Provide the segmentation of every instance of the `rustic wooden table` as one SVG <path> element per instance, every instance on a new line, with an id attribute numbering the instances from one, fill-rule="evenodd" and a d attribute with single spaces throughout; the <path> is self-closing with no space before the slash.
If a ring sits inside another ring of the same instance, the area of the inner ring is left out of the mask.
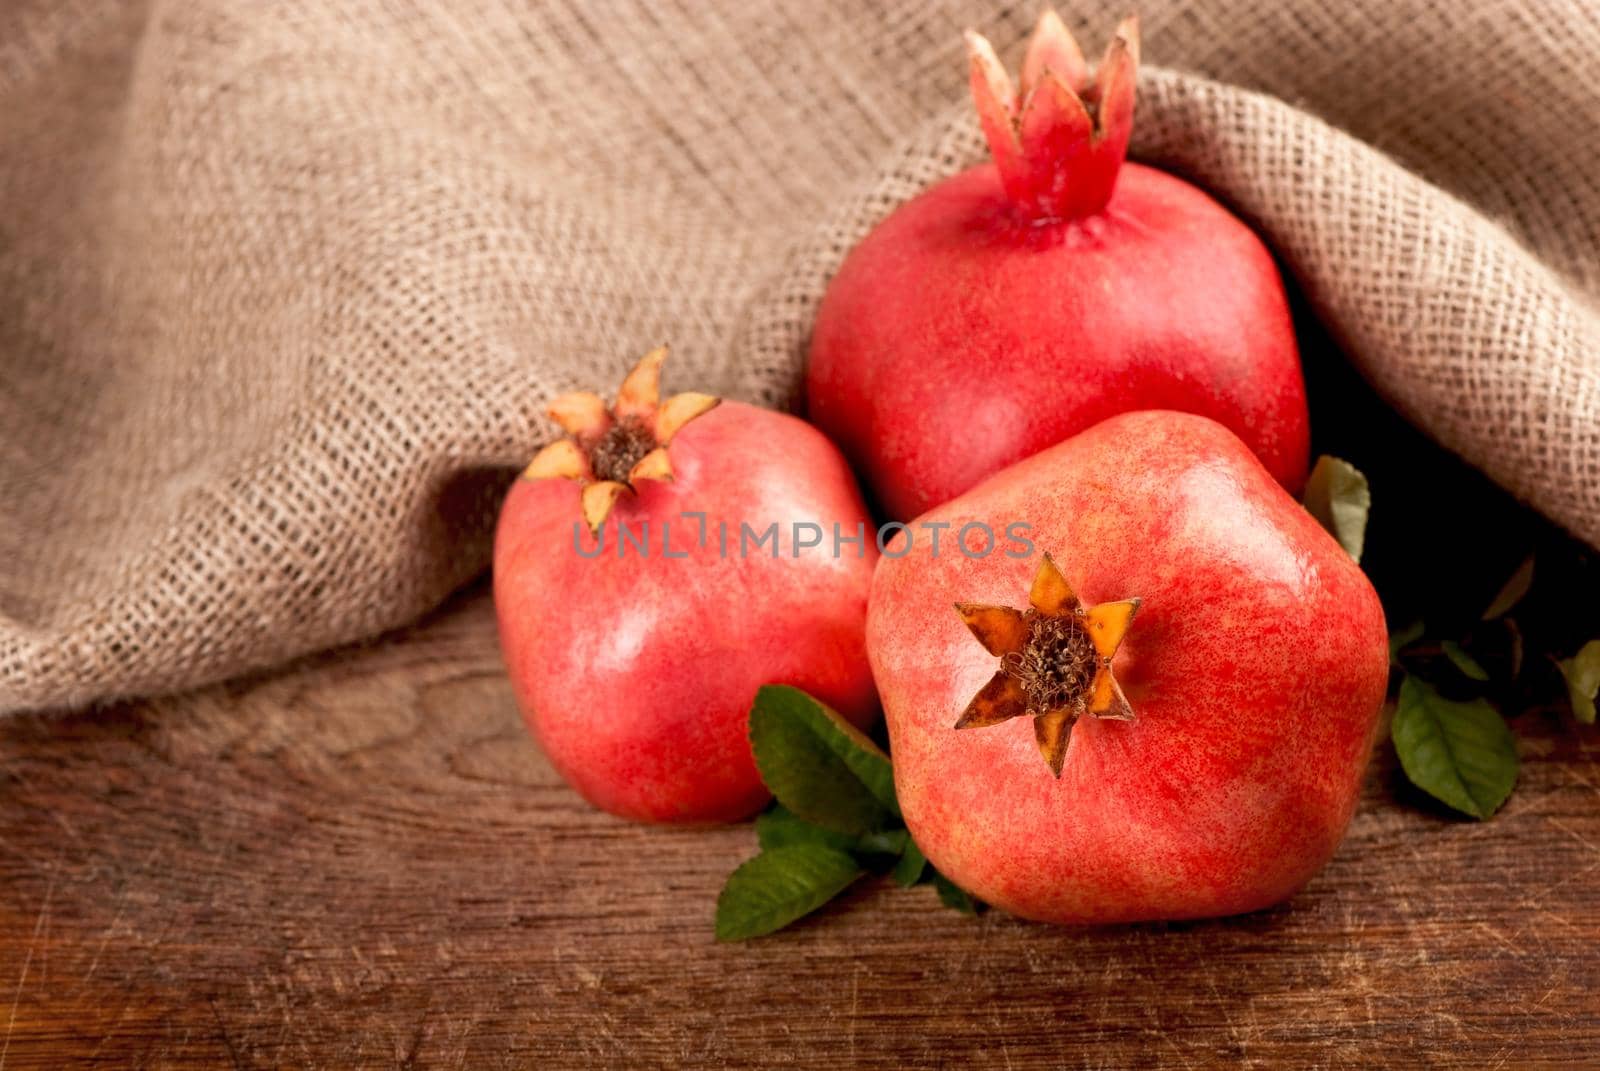
<path id="1" fill-rule="evenodd" d="M 1524 777 L 1507 809 L 1488 825 L 1452 820 L 1416 801 L 1383 747 L 1347 842 L 1327 870 L 1287 907 L 1234 921 L 1079 932 L 1023 923 L 992 912 L 974 921 L 939 907 L 932 891 L 872 883 L 789 932 L 741 946 L 711 941 L 713 902 L 725 874 L 755 847 L 749 826 L 696 831 L 643 829 L 594 813 L 562 785 L 523 730 L 498 661 L 489 596 L 480 586 L 412 630 L 368 647 L 333 653 L 250 682 L 83 715 L 0 720 L 0 1069 L 129 1066 L 499 1066 L 1122 1067 L 1147 1064 L 1569 1066 L 1600 1059 L 1600 743 L 1553 716 L 1520 719 Z"/>

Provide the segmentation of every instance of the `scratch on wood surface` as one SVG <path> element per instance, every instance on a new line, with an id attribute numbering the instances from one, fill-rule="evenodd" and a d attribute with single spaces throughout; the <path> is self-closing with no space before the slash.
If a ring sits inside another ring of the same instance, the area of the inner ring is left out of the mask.
<path id="1" fill-rule="evenodd" d="M 56 866 L 51 869 L 44 897 L 23 962 L 15 989 L 4 1042 L 0 1047 L 0 1071 L 5 1067 L 16 1022 L 20 1001 L 35 953 L 40 945 L 41 936 L 45 932 L 51 912 L 57 877 L 61 861 L 59 857 Z"/>
<path id="2" fill-rule="evenodd" d="M 1600 846 L 1577 830 L 1561 820 L 1552 817 L 1547 819 L 1549 824 L 1567 834 L 1592 853 L 1600 857 Z"/>
<path id="3" fill-rule="evenodd" d="M 220 1039 L 229 1056 L 232 1066 L 238 1071 L 243 1071 L 246 1065 L 233 1040 L 225 1024 L 214 996 L 207 996 L 206 1000 L 216 1027 Z"/>
<path id="4" fill-rule="evenodd" d="M 1195 1064 L 1186 1050 L 1179 1046 L 1177 1042 L 1168 1034 L 1164 1032 L 1159 1036 L 1180 1062 L 1183 1068 L 1195 1068 Z"/>
<path id="5" fill-rule="evenodd" d="M 1565 765 L 1565 773 L 1569 786 L 1576 785 L 1588 789 L 1591 794 L 1600 795 L 1600 787 L 1582 775 L 1571 765 Z"/>
<path id="6" fill-rule="evenodd" d="M 848 1014 L 848 1043 L 852 1063 L 857 1059 L 857 1016 L 859 1008 L 859 988 L 861 972 L 860 964 L 856 964 L 852 972 L 851 985 L 851 1002 Z"/>
<path id="7" fill-rule="evenodd" d="M 82 978 L 85 983 L 93 979 L 111 939 L 124 920 L 134 882 L 127 875 L 123 875 L 123 879 L 116 898 L 114 916 L 105 929 L 91 961 Z M 147 853 L 139 869 L 141 873 L 147 870 L 161 852 L 159 844 Z"/>
<path id="8" fill-rule="evenodd" d="M 1483 934 L 1501 947 L 1512 956 L 1520 955 L 1521 950 L 1515 943 L 1510 940 L 1495 927 L 1484 921 L 1478 921 L 1473 923 L 1474 930 Z"/>
<path id="9" fill-rule="evenodd" d="M 1563 984 L 1566 980 L 1567 970 L 1563 967 L 1554 983 L 1548 987 L 1542 996 L 1530 1006 L 1530 1010 L 1536 1010 L 1543 1007 L 1553 995 L 1562 989 Z"/>
<path id="10" fill-rule="evenodd" d="M 93 1065 L 96 1059 L 109 1042 L 116 1036 L 117 1030 L 127 1019 L 134 1004 L 134 993 L 130 990 L 125 990 L 124 995 L 116 1016 L 110 1027 L 99 1031 L 100 1035 L 93 1050 L 92 1049 L 84 1062 L 89 1065 Z"/>
<path id="11" fill-rule="evenodd" d="M 1575 881 L 1581 881 L 1600 867 L 1600 859 L 1569 875 L 1558 881 L 1541 887 L 1536 894 L 1527 895 L 1520 900 L 1519 906 L 1533 910 L 1543 910 L 1545 900 L 1553 893 Z M 1523 927 L 1515 936 L 1521 937 Z"/>
<path id="12" fill-rule="evenodd" d="M 1260 1032 L 1259 1024 L 1256 1019 L 1253 1001 L 1246 1000 L 1243 1006 L 1249 1017 L 1249 1022 L 1242 1028 L 1229 1010 L 1230 1002 L 1220 991 L 1213 976 L 1206 980 L 1216 1005 L 1221 1015 L 1230 1042 L 1237 1047 L 1241 1058 L 1248 1064 L 1253 1063 L 1248 1054 L 1250 1046 Z"/>
<path id="13" fill-rule="evenodd" d="M 417 1021 L 405 1051 L 401 1053 L 399 1067 L 408 1071 L 416 1067 L 420 1052 L 429 1032 L 428 1028 L 430 1008 L 425 1007 L 417 1017 Z"/>

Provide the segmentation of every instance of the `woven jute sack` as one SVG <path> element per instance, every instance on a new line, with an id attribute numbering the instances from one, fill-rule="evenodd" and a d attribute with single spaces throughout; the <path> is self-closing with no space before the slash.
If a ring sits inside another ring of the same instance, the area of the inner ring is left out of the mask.
<path id="1" fill-rule="evenodd" d="M 339 0 L 111 2 L 107 0 L 15 0 L 0 7 L 0 712 L 184 689 L 410 621 L 486 566 L 496 504 L 511 475 L 553 431 L 540 414 L 552 392 L 609 385 L 650 344 L 674 343 L 667 383 L 780 405 L 794 396 L 816 300 L 846 251 L 875 221 L 923 186 L 981 158 L 966 102 L 959 30 L 977 26 L 1012 58 L 1036 11 L 1016 5 L 838 0 L 598 2 Z M 1600 540 L 1600 13 L 1587 0 L 1151 0 L 1142 7 L 1146 59 L 1133 154 L 1203 184 L 1261 231 L 1365 377 L 1412 421 L 1582 539 Z M 1062 10 L 1085 43 L 1097 47 L 1122 11 L 1069 3 Z"/>

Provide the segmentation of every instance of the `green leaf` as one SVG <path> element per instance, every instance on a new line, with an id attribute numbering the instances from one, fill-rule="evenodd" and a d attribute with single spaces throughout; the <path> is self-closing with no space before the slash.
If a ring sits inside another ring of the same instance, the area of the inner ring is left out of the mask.
<path id="1" fill-rule="evenodd" d="M 1391 735 L 1405 773 L 1413 784 L 1456 810 L 1481 820 L 1493 814 L 1506 801 L 1517 779 L 1518 761 L 1513 736 L 1498 712 L 1482 698 L 1468 703 L 1446 700 L 1432 686 L 1410 675 L 1402 683 Z"/>
<path id="2" fill-rule="evenodd" d="M 791 687 L 769 685 L 759 689 L 748 720 L 753 755 L 763 780 L 781 804 L 800 818 L 836 832 L 858 835 L 887 826 L 899 816 L 889 758 L 859 730 L 804 692 Z"/>
<path id="3" fill-rule="evenodd" d="M 1509 637 L 1510 675 L 1514 680 L 1521 676 L 1524 660 L 1524 639 L 1520 628 L 1514 619 L 1506 618 L 1503 623 L 1507 630 Z"/>
<path id="4" fill-rule="evenodd" d="M 926 858 L 914 841 L 908 835 L 904 851 L 892 873 L 893 880 L 902 887 L 911 887 L 921 880 L 927 867 Z"/>
<path id="5" fill-rule="evenodd" d="M 851 835 L 834 832 L 805 821 L 777 803 L 757 817 L 755 825 L 760 847 L 764 850 L 772 850 L 797 844 L 817 844 L 847 853 L 855 847 L 858 839 Z"/>
<path id="6" fill-rule="evenodd" d="M 850 855 L 819 844 L 801 843 L 766 851 L 741 865 L 729 877 L 718 899 L 714 932 L 718 941 L 737 941 L 768 934 L 786 926 L 833 899 L 865 872 Z"/>
<path id="7" fill-rule="evenodd" d="M 1400 652 L 1423 637 L 1425 630 L 1425 623 L 1420 619 L 1391 634 L 1389 642 L 1391 665 L 1398 665 Z"/>
<path id="8" fill-rule="evenodd" d="M 1442 652 L 1462 674 L 1472 680 L 1482 682 L 1488 681 L 1491 675 L 1455 641 L 1446 640 L 1441 643 Z"/>
<path id="9" fill-rule="evenodd" d="M 1577 719 L 1584 724 L 1596 724 L 1596 699 L 1600 689 L 1600 640 L 1590 640 L 1573 657 L 1556 662 L 1566 682 L 1573 711 Z"/>
<path id="10" fill-rule="evenodd" d="M 977 901 L 948 878 L 939 872 L 930 870 L 931 880 L 935 887 L 941 903 L 966 915 L 973 916 L 977 915 L 979 909 Z"/>
<path id="11" fill-rule="evenodd" d="M 1503 616 L 1518 604 L 1527 593 L 1531 586 L 1534 574 L 1534 556 L 1530 555 L 1521 564 L 1508 580 L 1482 615 L 1482 620 L 1491 620 Z"/>
<path id="12" fill-rule="evenodd" d="M 901 856 L 909 839 L 909 834 L 903 827 L 872 832 L 862 835 L 854 845 L 854 850 L 859 853 L 893 857 Z"/>
<path id="13" fill-rule="evenodd" d="M 1317 461 L 1308 480 L 1303 497 L 1305 507 L 1357 562 L 1361 559 L 1371 499 L 1367 478 L 1357 469 L 1343 460 L 1324 454 Z"/>

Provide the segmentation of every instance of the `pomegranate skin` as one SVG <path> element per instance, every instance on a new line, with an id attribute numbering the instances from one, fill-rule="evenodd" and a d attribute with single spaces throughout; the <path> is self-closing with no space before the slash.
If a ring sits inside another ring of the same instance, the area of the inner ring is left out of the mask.
<path id="1" fill-rule="evenodd" d="M 893 544 L 875 572 L 867 641 L 888 724 L 899 800 L 911 833 L 932 863 L 969 892 L 1018 916 L 1060 923 L 1107 923 L 1233 915 L 1270 906 L 1291 896 L 1332 857 L 1355 806 L 1389 676 L 1386 628 L 1379 600 L 1359 567 L 1275 481 L 1234 435 L 1203 416 L 1157 411 L 1120 415 L 1006 470 L 920 520 L 987 523 L 998 532 L 1015 520 L 1032 524 L 1033 556 L 931 554 L 923 531 L 900 559 Z M 1041 758 L 1029 716 L 978 729 L 953 730 L 958 715 L 998 666 L 951 608 L 955 600 L 1023 607 L 1040 552 L 1049 552 L 1086 605 L 1138 596 L 1143 601 L 1111 665 L 1135 715 L 1128 723 L 1084 717 L 1075 723 L 1059 781 Z"/>
<path id="2" fill-rule="evenodd" d="M 864 643 L 866 601 L 876 554 L 872 528 L 852 474 L 838 451 L 815 429 L 791 416 L 726 401 L 685 426 L 670 443 L 674 480 L 639 482 L 637 494 L 621 497 L 604 523 L 604 554 L 586 559 L 574 547 L 574 524 L 581 526 L 578 484 L 567 480 L 518 480 L 508 495 L 499 520 L 494 555 L 494 595 L 504 656 L 523 717 L 557 771 L 591 803 L 618 816 L 654 822 L 716 822 L 746 818 L 769 798 L 754 766 L 747 738 L 747 713 L 759 685 L 791 683 L 821 698 L 862 728 L 872 723 L 877 708 Z M 739 557 L 740 522 L 759 535 L 774 521 L 779 525 L 779 557 L 770 557 L 770 544 Z M 616 554 L 620 524 L 637 536 L 647 521 L 650 554 Z M 793 556 L 795 522 L 822 525 L 826 542 Z M 832 555 L 834 523 L 846 538 L 865 525 L 864 555 L 848 544 Z M 680 517 L 683 511 L 705 512 L 708 538 L 700 545 L 698 519 Z M 730 527 L 729 554 L 720 554 L 719 522 Z M 669 526 L 671 557 L 661 554 L 661 522 Z M 593 553 L 594 541 L 585 530 L 578 545 Z"/>
<path id="3" fill-rule="evenodd" d="M 1272 256 L 1252 231 L 1201 190 L 1159 170 L 1126 162 L 1105 209 L 1082 218 L 1040 222 L 1010 203 L 994 164 L 975 167 L 928 190 L 890 215 L 851 253 L 824 295 L 812 338 L 807 383 L 808 416 L 843 448 L 887 512 L 899 519 L 916 515 L 963 492 L 994 472 L 1118 413 L 1141 409 L 1176 409 L 1212 417 L 1243 439 L 1279 483 L 1296 492 L 1307 475 L 1309 428 L 1303 379 L 1286 296 Z"/>

